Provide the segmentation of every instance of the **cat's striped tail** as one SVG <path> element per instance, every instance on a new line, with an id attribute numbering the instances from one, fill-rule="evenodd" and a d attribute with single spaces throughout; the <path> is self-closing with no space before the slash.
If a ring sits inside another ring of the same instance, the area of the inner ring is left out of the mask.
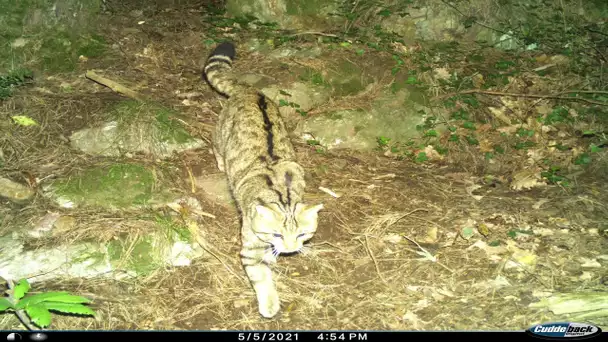
<path id="1" fill-rule="evenodd" d="M 232 68 L 232 63 L 235 57 L 236 53 L 234 44 L 227 42 L 223 42 L 215 47 L 209 56 L 205 64 L 203 71 L 203 77 L 212 88 L 219 93 L 227 97 L 231 96 L 235 88 L 235 82 L 230 76 L 230 71 Z"/>

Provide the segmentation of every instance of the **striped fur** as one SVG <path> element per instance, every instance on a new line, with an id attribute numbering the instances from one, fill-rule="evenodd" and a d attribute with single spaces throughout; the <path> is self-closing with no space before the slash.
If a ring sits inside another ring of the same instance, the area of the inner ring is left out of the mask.
<path id="1" fill-rule="evenodd" d="M 297 163 L 294 149 L 291 143 L 277 106 L 256 89 L 239 82 L 231 72 L 235 49 L 231 43 L 222 43 L 215 48 L 208 58 L 203 73 L 205 79 L 213 89 L 228 98 L 219 116 L 213 140 L 213 150 L 219 170 L 226 173 L 231 191 L 241 215 L 242 221 L 241 233 L 242 245 L 240 256 L 246 273 L 256 294 L 260 314 L 267 318 L 274 317 L 280 308 L 279 297 L 273 280 L 270 266 L 279 254 L 300 252 L 304 243 L 313 236 L 317 228 L 317 216 L 323 205 L 307 205 L 301 200 L 305 190 L 304 169 Z"/>

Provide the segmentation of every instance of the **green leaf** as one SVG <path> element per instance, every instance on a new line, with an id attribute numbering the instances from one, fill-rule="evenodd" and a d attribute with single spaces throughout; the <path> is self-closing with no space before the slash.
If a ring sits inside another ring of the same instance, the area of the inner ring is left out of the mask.
<path id="1" fill-rule="evenodd" d="M 553 110 L 553 111 L 546 116 L 545 120 L 545 124 L 547 125 L 559 122 L 563 122 L 569 119 L 569 114 L 567 109 L 563 107 L 558 107 L 554 109 Z"/>
<path id="2" fill-rule="evenodd" d="M 280 99 L 279 102 L 279 106 L 288 106 L 289 104 L 289 102 L 283 99 Z"/>
<path id="3" fill-rule="evenodd" d="M 365 52 L 365 50 L 361 49 L 357 49 L 356 52 L 357 55 L 362 56 Z"/>
<path id="4" fill-rule="evenodd" d="M 592 153 L 596 153 L 601 151 L 601 147 L 598 146 L 594 144 L 591 144 L 590 147 L 590 152 Z"/>
<path id="5" fill-rule="evenodd" d="M 501 60 L 495 64 L 495 67 L 500 70 L 505 70 L 509 68 L 511 66 L 515 65 L 515 63 L 511 61 L 509 61 Z"/>
<path id="6" fill-rule="evenodd" d="M 421 163 L 427 161 L 428 159 L 426 152 L 419 152 L 416 158 L 416 162 Z"/>
<path id="7" fill-rule="evenodd" d="M 279 93 L 283 95 L 290 96 L 291 96 L 291 94 L 283 90 L 279 90 Z"/>
<path id="8" fill-rule="evenodd" d="M 0 312 L 5 311 L 10 308 L 13 308 L 13 306 L 9 300 L 5 298 L 0 298 Z"/>
<path id="9" fill-rule="evenodd" d="M 575 165 L 586 165 L 590 163 L 591 163 L 592 160 L 589 154 L 587 153 L 583 153 L 578 156 L 577 157 L 574 162 Z"/>
<path id="10" fill-rule="evenodd" d="M 455 142 L 459 141 L 459 136 L 455 134 L 451 134 L 448 140 L 448 141 Z"/>
<path id="11" fill-rule="evenodd" d="M 516 134 L 520 137 L 527 137 L 525 136 L 532 137 L 534 134 L 534 130 L 527 130 L 521 127 L 517 129 Z"/>
<path id="12" fill-rule="evenodd" d="M 351 43 L 349 42 L 341 42 L 340 45 L 342 47 L 347 48 L 351 46 Z"/>
<path id="13" fill-rule="evenodd" d="M 514 145 L 514 148 L 518 150 L 525 150 L 527 149 L 535 146 L 535 143 L 531 141 L 526 141 L 522 142 L 519 142 Z"/>
<path id="14" fill-rule="evenodd" d="M 430 137 L 437 137 L 438 135 L 437 131 L 435 130 L 430 130 L 425 133 L 425 136 Z"/>
<path id="15" fill-rule="evenodd" d="M 15 286 L 13 289 L 13 295 L 15 299 L 19 300 L 24 297 L 25 294 L 30 290 L 30 286 L 26 279 L 21 279 Z"/>
<path id="16" fill-rule="evenodd" d="M 51 320 L 51 315 L 50 313 L 43 304 L 40 304 L 32 306 L 28 306 L 25 310 L 28 315 L 33 323 L 40 327 L 45 328 L 50 324 Z"/>
<path id="17" fill-rule="evenodd" d="M 479 142 L 475 137 L 471 136 L 467 136 L 466 138 L 467 142 L 471 145 L 479 145 Z"/>
<path id="18" fill-rule="evenodd" d="M 474 234 L 474 229 L 470 227 L 466 227 L 462 229 L 462 237 L 466 239 L 467 239 L 471 238 Z"/>
<path id="19" fill-rule="evenodd" d="M 447 128 L 449 129 L 448 130 L 451 132 L 455 132 L 457 129 L 457 127 L 451 126 Z"/>
<path id="20" fill-rule="evenodd" d="M 23 116 L 19 115 L 17 116 L 13 116 L 11 117 L 16 124 L 23 126 L 34 126 L 39 124 L 28 116 Z"/>
<path id="21" fill-rule="evenodd" d="M 407 84 L 416 84 L 418 82 L 416 77 L 411 75 L 410 75 L 405 82 Z"/>
<path id="22" fill-rule="evenodd" d="M 471 96 L 464 96 L 462 99 L 463 102 L 471 106 L 476 108 L 480 105 L 478 101 L 475 97 Z"/>
<path id="23" fill-rule="evenodd" d="M 17 309 L 22 309 L 28 306 L 35 305 L 42 302 L 50 302 L 73 303 L 88 303 L 92 302 L 88 299 L 80 296 L 72 295 L 67 292 L 47 292 L 27 297 L 19 301 L 16 306 Z"/>
<path id="24" fill-rule="evenodd" d="M 467 121 L 468 122 L 464 122 L 463 125 L 464 128 L 472 130 L 476 130 L 475 124 L 471 122 Z"/>
<path id="25" fill-rule="evenodd" d="M 494 145 L 494 151 L 500 154 L 504 154 L 505 153 L 505 149 L 502 146 L 498 145 Z"/>
<path id="26" fill-rule="evenodd" d="M 48 310 L 56 311 L 70 314 L 87 315 L 96 316 L 95 312 L 90 308 L 84 305 L 80 304 L 67 303 L 51 302 L 45 302 L 41 304 Z"/>
<path id="27" fill-rule="evenodd" d="M 385 137 L 379 136 L 381 137 L 377 137 L 377 143 L 381 146 L 387 146 L 391 139 L 392 138 Z"/>
<path id="28" fill-rule="evenodd" d="M 582 135 L 585 136 L 592 136 L 596 135 L 596 132 L 592 130 L 587 130 L 583 131 Z"/>
<path id="29" fill-rule="evenodd" d="M 391 11 L 388 9 L 384 9 L 380 11 L 377 14 L 377 15 L 387 17 L 391 15 Z"/>

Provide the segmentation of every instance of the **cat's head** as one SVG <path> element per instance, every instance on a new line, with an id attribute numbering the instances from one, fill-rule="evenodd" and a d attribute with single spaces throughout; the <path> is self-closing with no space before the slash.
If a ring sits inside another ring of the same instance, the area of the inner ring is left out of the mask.
<path id="1" fill-rule="evenodd" d="M 273 245 L 276 253 L 292 253 L 300 251 L 303 247 L 303 243 L 312 238 L 317 229 L 318 221 L 318 212 L 323 208 L 323 204 L 319 204 L 314 206 L 299 203 L 292 209 L 280 207 L 274 204 L 266 205 L 255 205 L 252 215 L 252 229 L 257 236 L 262 240 Z"/>

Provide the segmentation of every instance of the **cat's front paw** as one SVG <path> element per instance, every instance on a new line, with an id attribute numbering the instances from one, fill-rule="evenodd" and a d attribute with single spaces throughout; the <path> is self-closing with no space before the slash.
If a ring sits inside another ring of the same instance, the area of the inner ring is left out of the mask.
<path id="1" fill-rule="evenodd" d="M 266 318 L 273 318 L 277 314 L 280 309 L 280 302 L 278 294 L 276 291 L 272 291 L 262 298 L 258 298 L 259 304 L 259 311 L 262 316 Z"/>

